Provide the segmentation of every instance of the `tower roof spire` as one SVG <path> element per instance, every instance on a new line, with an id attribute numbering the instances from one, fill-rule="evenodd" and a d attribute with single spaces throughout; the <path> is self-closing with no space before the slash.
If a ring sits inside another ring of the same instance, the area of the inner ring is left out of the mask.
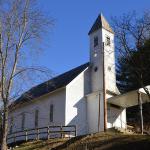
<path id="1" fill-rule="evenodd" d="M 105 18 L 102 14 L 101 12 L 100 15 L 99 14 L 96 20 L 93 25 L 88 34 L 90 34 L 101 28 L 105 28 L 103 29 L 110 31 L 108 32 L 114 33 L 114 32 L 109 24 Z"/>

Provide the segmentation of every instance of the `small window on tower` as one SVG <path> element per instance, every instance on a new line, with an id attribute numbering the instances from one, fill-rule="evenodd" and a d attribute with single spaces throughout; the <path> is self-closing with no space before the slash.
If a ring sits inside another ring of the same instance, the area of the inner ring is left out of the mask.
<path id="1" fill-rule="evenodd" d="M 106 38 L 106 45 L 109 46 L 111 45 L 110 38 L 108 35 Z"/>
<path id="2" fill-rule="evenodd" d="M 94 71 L 97 72 L 98 68 L 96 67 L 95 66 Z"/>
<path id="3" fill-rule="evenodd" d="M 94 47 L 98 46 L 98 37 L 96 37 L 98 36 L 94 37 Z"/>

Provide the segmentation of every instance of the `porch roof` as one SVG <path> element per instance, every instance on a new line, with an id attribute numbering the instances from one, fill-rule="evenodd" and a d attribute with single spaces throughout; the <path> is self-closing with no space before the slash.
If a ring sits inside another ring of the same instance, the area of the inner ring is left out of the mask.
<path id="1" fill-rule="evenodd" d="M 127 108 L 133 106 L 138 105 L 138 93 L 142 93 L 141 94 L 142 103 L 145 103 L 150 102 L 150 101 L 147 94 L 145 92 L 143 88 L 140 89 L 128 92 L 124 94 L 119 95 L 114 97 L 108 98 L 107 101 L 108 103 L 116 105 L 122 107 Z M 147 87 L 150 92 L 150 86 L 147 86 Z"/>

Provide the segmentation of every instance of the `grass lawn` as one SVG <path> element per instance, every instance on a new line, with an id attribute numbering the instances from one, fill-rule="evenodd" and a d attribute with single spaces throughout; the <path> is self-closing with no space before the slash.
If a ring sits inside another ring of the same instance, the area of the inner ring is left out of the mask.
<path id="1" fill-rule="evenodd" d="M 126 135 L 117 133 L 113 133 L 110 132 L 106 133 L 98 133 L 91 135 L 81 136 L 70 139 L 52 139 L 45 141 L 37 141 L 29 142 L 22 144 L 17 148 L 14 149 L 17 150 L 66 150 L 64 149 L 69 150 L 150 150 L 150 136 L 142 135 Z"/>

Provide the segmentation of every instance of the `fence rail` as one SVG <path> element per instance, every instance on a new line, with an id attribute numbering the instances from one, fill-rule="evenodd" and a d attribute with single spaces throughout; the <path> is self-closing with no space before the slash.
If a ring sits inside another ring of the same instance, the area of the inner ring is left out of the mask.
<path id="1" fill-rule="evenodd" d="M 9 133 L 7 137 L 7 141 L 10 145 L 10 143 L 15 143 L 19 141 L 37 140 L 43 139 L 58 138 L 58 137 L 60 138 L 67 137 L 72 138 L 70 137 L 75 137 L 77 133 L 76 132 L 76 127 L 75 125 L 71 125 L 69 126 L 52 126 L 37 128 L 29 129 L 21 131 L 14 132 L 10 134 Z"/>

